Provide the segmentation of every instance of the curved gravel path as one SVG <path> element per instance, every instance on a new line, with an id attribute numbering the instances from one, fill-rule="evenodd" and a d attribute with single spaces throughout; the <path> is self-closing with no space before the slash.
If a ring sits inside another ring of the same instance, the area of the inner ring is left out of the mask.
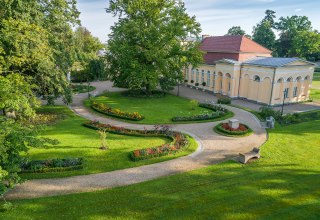
<path id="1" fill-rule="evenodd" d="M 199 147 L 197 151 L 190 155 L 175 159 L 159 163 L 138 167 L 104 173 L 70 177 L 66 178 L 31 180 L 24 183 L 16 187 L 6 195 L 6 199 L 12 199 L 33 198 L 93 191 L 120 186 L 124 186 L 179 173 L 193 170 L 233 158 L 240 153 L 244 153 L 249 151 L 254 147 L 259 147 L 266 141 L 267 137 L 265 129 L 261 128 L 259 123 L 255 117 L 250 113 L 237 108 L 230 107 L 226 107 L 235 113 L 235 118 L 248 125 L 253 129 L 254 134 L 248 137 L 238 138 L 224 137 L 213 132 L 213 127 L 220 122 L 172 125 L 173 129 L 187 133 L 193 136 L 199 143 Z M 135 129 L 152 128 L 152 125 L 139 125 L 127 123 L 99 116 L 87 110 L 83 105 L 83 100 L 88 96 L 85 94 L 74 95 L 74 102 L 71 107 L 74 112 L 83 117 L 92 120 L 98 120 L 101 122 Z M 122 89 L 112 87 L 112 83 L 108 82 L 98 82 L 91 84 L 97 87 L 96 94 L 105 90 L 114 91 L 118 91 Z M 183 94 L 183 96 L 195 98 L 191 95 Z"/>

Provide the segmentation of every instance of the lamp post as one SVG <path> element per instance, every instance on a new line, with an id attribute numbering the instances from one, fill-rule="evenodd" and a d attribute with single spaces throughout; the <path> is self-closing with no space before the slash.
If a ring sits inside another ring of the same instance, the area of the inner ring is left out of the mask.
<path id="1" fill-rule="evenodd" d="M 284 90 L 283 93 L 284 93 L 283 98 L 282 108 L 281 113 L 281 118 L 283 115 L 284 107 L 286 96 L 286 90 Z"/>

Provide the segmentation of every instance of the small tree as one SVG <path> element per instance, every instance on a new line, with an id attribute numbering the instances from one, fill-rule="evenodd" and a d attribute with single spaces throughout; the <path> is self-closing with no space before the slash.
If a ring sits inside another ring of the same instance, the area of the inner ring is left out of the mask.
<path id="1" fill-rule="evenodd" d="M 199 104 L 200 103 L 196 100 L 192 100 L 190 101 L 191 109 L 193 110 L 197 109 L 196 108 Z"/>
<path id="2" fill-rule="evenodd" d="M 107 135 L 107 131 L 106 129 L 102 129 L 97 131 L 100 137 L 101 143 L 101 147 L 99 149 L 103 150 L 107 150 L 108 148 L 106 141 Z"/>

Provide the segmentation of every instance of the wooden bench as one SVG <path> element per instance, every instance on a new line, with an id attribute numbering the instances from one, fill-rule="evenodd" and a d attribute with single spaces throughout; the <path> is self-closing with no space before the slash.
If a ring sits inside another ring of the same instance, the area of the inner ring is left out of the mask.
<path id="1" fill-rule="evenodd" d="M 239 162 L 245 164 L 251 159 L 254 158 L 258 158 L 259 160 L 260 156 L 260 149 L 258 148 L 253 148 L 253 150 L 249 152 L 244 154 L 240 153 L 238 159 Z"/>

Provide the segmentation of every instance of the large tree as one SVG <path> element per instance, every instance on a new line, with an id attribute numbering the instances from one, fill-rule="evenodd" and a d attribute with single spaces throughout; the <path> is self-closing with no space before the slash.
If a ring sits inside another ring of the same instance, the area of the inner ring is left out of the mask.
<path id="1" fill-rule="evenodd" d="M 294 56 L 302 57 L 307 59 L 311 59 L 315 54 L 320 52 L 320 35 L 318 31 L 297 31 L 295 35 L 292 40 L 292 46 L 289 50 L 289 53 Z"/>
<path id="2" fill-rule="evenodd" d="M 232 27 L 228 30 L 228 31 L 226 35 L 235 36 L 240 36 L 238 35 L 242 36 L 247 34 L 246 33 L 240 26 L 234 26 Z"/>
<path id="3" fill-rule="evenodd" d="M 182 69 L 190 64 L 195 66 L 202 61 L 202 54 L 198 48 L 200 42 L 192 42 L 186 41 L 187 37 L 191 35 L 198 37 L 201 31 L 199 22 L 197 23 L 195 17 L 191 17 L 187 14 L 185 6 L 182 1 L 172 0 L 138 0 L 134 1 L 126 0 L 111 0 L 107 12 L 119 18 L 118 22 L 111 28 L 112 32 L 109 36 L 107 56 L 108 70 L 116 86 L 125 87 L 133 90 L 140 89 L 144 89 L 148 94 L 159 85 L 164 89 L 168 88 L 183 79 Z"/>
<path id="4" fill-rule="evenodd" d="M 274 11 L 270 10 L 266 10 L 265 14 L 266 14 L 265 18 L 253 28 L 253 34 L 252 36 L 254 41 L 258 43 L 275 52 L 276 47 L 275 49 L 276 36 L 273 30 L 275 22 L 274 19 L 276 18 L 275 13 Z"/>
<path id="5" fill-rule="evenodd" d="M 308 18 L 308 17 L 304 16 L 300 16 L 294 15 L 295 16 L 287 17 L 280 17 L 279 21 L 275 23 L 275 25 L 276 29 L 280 32 L 280 36 L 278 40 L 277 41 L 277 51 L 280 56 L 288 57 L 292 56 L 296 55 L 290 52 L 292 52 L 291 48 L 293 47 L 293 40 L 296 35 L 299 31 L 312 31 L 312 27 L 311 23 Z"/>

